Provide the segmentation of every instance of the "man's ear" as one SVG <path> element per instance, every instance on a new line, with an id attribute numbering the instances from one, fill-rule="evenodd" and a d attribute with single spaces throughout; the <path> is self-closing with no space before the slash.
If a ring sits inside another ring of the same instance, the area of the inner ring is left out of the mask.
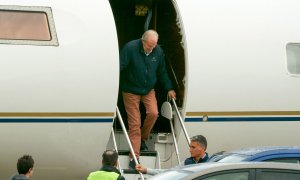
<path id="1" fill-rule="evenodd" d="M 119 163 L 119 161 L 116 161 L 115 165 L 113 166 L 117 167 Z"/>
<path id="2" fill-rule="evenodd" d="M 30 177 L 32 177 L 33 173 L 33 168 L 30 168 L 28 171 L 29 178 Z"/>

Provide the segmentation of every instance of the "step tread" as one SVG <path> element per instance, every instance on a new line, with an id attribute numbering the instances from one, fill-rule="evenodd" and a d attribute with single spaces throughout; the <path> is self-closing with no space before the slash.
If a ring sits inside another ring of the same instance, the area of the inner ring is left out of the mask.
<path id="1" fill-rule="evenodd" d="M 139 172 L 137 170 L 133 169 L 122 169 L 123 173 L 126 174 L 139 174 Z M 145 174 L 144 172 L 143 174 Z"/>
<path id="2" fill-rule="evenodd" d="M 141 151 L 140 154 L 140 156 L 157 156 L 157 151 Z M 120 155 L 124 155 L 128 156 L 130 152 L 129 150 L 119 150 L 118 153 Z"/>

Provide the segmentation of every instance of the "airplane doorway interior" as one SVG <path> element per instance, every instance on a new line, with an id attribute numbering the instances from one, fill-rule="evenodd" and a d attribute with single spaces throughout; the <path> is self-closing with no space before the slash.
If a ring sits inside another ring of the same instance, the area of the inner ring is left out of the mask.
<path id="1" fill-rule="evenodd" d="M 166 62 L 170 78 L 171 78 L 177 95 L 177 100 L 176 100 L 178 107 L 182 107 L 184 103 L 184 95 L 185 89 L 184 85 L 185 69 L 185 57 L 183 43 L 184 45 L 183 31 L 179 20 L 180 16 L 176 11 L 172 0 L 109 0 L 114 16 L 118 37 L 119 51 L 129 41 L 140 38 L 145 30 L 150 29 L 155 29 L 159 35 L 159 39 L 158 43 L 163 49 L 166 56 Z M 157 121 L 153 129 L 154 132 L 171 132 L 168 120 L 160 116 Z M 157 98 L 159 111 L 163 102 L 166 101 L 167 93 L 158 84 L 155 89 Z M 127 126 L 127 118 L 122 99 L 119 91 L 118 105 L 124 121 Z M 141 115 L 143 120 L 145 116 L 145 110 L 142 104 L 141 106 Z M 121 129 L 120 125 L 115 121 L 117 123 L 115 127 Z"/>

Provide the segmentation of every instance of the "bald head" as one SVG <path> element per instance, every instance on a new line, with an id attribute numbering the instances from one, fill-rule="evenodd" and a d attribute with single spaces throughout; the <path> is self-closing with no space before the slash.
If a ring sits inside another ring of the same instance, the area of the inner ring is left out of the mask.
<path id="1" fill-rule="evenodd" d="M 116 151 L 114 150 L 108 150 L 104 151 L 104 152 L 102 156 L 103 159 L 102 160 L 103 165 L 105 165 L 116 166 L 118 158 L 118 155 Z"/>
<path id="2" fill-rule="evenodd" d="M 158 38 L 158 33 L 154 30 L 147 30 L 147 32 L 146 30 L 142 36 L 142 40 L 147 42 L 148 41 L 150 40 L 148 39 L 156 39 L 157 42 Z"/>
<path id="3" fill-rule="evenodd" d="M 156 31 L 154 30 L 147 30 L 142 36 L 142 40 L 144 51 L 147 53 L 151 53 L 154 48 L 156 47 L 158 40 L 158 35 Z"/>

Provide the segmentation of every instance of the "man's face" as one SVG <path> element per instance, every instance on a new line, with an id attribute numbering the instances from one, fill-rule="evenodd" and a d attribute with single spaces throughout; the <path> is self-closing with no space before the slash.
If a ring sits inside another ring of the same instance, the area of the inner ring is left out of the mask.
<path id="1" fill-rule="evenodd" d="M 144 41 L 144 40 L 142 41 L 144 50 L 146 53 L 149 53 L 156 47 L 157 43 L 157 39 L 155 38 L 149 38 L 148 41 Z"/>
<path id="2" fill-rule="evenodd" d="M 191 157 L 195 158 L 196 157 L 202 157 L 204 155 L 205 151 L 204 147 L 202 147 L 199 143 L 195 141 L 191 141 L 190 146 L 189 144 L 190 150 L 189 149 L 191 156 Z"/>

